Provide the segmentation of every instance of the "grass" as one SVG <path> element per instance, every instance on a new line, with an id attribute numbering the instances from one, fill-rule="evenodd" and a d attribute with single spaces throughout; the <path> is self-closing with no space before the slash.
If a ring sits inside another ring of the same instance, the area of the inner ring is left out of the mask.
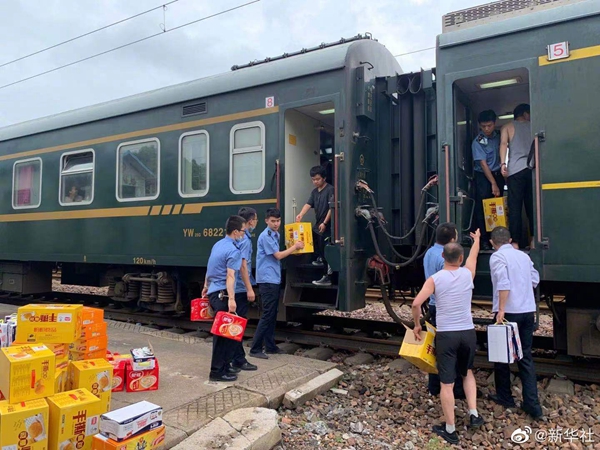
<path id="1" fill-rule="evenodd" d="M 446 450 L 451 449 L 451 447 L 447 445 L 445 441 L 443 439 L 436 437 L 432 437 L 429 441 L 426 446 L 426 450 Z"/>

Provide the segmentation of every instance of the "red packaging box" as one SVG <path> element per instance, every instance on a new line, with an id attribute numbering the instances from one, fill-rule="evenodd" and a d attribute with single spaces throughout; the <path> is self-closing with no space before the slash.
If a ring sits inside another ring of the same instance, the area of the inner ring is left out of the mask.
<path id="1" fill-rule="evenodd" d="M 133 370 L 132 364 L 126 364 L 126 385 L 125 387 L 127 392 L 131 392 L 154 391 L 159 389 L 159 367 L 158 358 L 156 360 L 154 369 L 138 371 Z"/>
<path id="2" fill-rule="evenodd" d="M 108 361 L 113 367 L 113 372 L 112 387 L 111 392 L 121 392 L 125 390 L 126 378 L 126 372 L 129 365 L 131 361 L 131 357 L 128 355 L 120 355 L 116 352 Z"/>
<path id="3" fill-rule="evenodd" d="M 208 298 L 198 298 L 191 301 L 191 321 L 212 321 L 214 317 L 214 311 L 210 306 Z"/>
<path id="4" fill-rule="evenodd" d="M 242 341 L 244 333 L 247 323 L 247 319 L 241 317 L 224 311 L 219 311 L 216 315 L 211 330 L 211 334 L 238 341 Z"/>

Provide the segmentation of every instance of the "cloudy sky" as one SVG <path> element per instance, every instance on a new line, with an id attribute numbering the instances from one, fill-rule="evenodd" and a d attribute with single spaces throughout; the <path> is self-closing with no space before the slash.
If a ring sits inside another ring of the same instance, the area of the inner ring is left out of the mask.
<path id="1" fill-rule="evenodd" d="M 262 0 L 239 9 L 166 33 L 161 32 L 166 17 L 166 30 L 243 4 L 253 0 L 179 0 L 167 6 L 166 12 L 160 9 L 83 38 L 17 62 L 11 61 L 163 4 L 169 0 L 3 0 L 0 4 L 0 127 L 110 100 L 231 70 L 231 66 L 353 36 L 359 33 L 370 32 L 395 55 L 434 46 L 436 35 L 441 33 L 442 14 L 487 2 L 483 0 L 381 0 L 369 2 L 354 0 Z M 408 71 L 435 66 L 435 50 L 398 57 L 404 70 Z M 157 33 L 161 35 L 145 41 L 33 79 L 5 87 L 9 84 Z"/>

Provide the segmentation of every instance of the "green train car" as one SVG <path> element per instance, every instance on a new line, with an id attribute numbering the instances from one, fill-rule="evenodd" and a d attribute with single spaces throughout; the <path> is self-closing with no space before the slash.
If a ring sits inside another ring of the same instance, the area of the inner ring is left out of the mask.
<path id="1" fill-rule="evenodd" d="M 593 87 L 600 69 L 600 6 L 593 0 L 505 0 L 443 16 L 444 29 L 437 42 L 437 68 L 416 73 L 404 73 L 391 53 L 368 34 L 232 68 L 228 73 L 0 129 L 0 290 L 24 295 L 50 291 L 52 269 L 60 263 L 63 283 L 110 287 L 109 294 L 116 302 L 132 302 L 157 312 L 186 310 L 189 300 L 199 294 L 211 245 L 224 235 L 224 220 L 243 206 L 254 206 L 261 217 L 267 207 L 280 206 L 284 223 L 292 223 L 311 191 L 309 168 L 324 161 L 331 163 L 335 198 L 332 204 L 332 234 L 325 252 L 334 272 L 334 286 L 318 287 L 309 282 L 318 277 L 308 255 L 287 258 L 279 320 L 298 320 L 322 309 L 350 311 L 364 307 L 367 287 L 379 286 L 385 299 L 399 289 L 417 289 L 423 281 L 422 257 L 440 220 L 459 223 L 461 241 L 468 246 L 473 213 L 473 170 L 470 147 L 477 130 L 476 116 L 482 109 L 494 109 L 505 124 L 517 103 L 530 103 L 535 168 L 532 172 L 535 205 L 533 247 L 530 252 L 542 277 L 537 299 L 546 301 L 554 313 L 556 349 L 574 356 L 600 357 L 600 308 L 597 290 L 600 279 L 600 248 L 594 233 L 600 169 L 592 123 L 600 111 L 600 96 Z M 490 297 L 489 252 L 481 254 L 475 291 L 481 297 Z"/>

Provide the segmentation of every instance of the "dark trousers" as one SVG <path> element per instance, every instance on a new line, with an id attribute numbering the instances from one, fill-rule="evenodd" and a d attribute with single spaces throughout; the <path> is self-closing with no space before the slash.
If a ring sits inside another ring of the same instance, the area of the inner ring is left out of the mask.
<path id="1" fill-rule="evenodd" d="M 519 371 L 519 376 L 522 382 L 523 408 L 527 412 L 533 412 L 540 411 L 540 406 L 538 397 L 537 382 L 532 354 L 532 344 L 535 318 L 533 312 L 529 313 L 515 314 L 505 313 L 505 319 L 509 322 L 514 322 L 517 324 L 523 352 L 523 358 L 517 362 Z M 499 399 L 503 402 L 510 403 L 514 401 L 511 393 L 510 370 L 509 364 L 498 363 L 494 363 L 494 372 L 496 393 Z"/>
<path id="2" fill-rule="evenodd" d="M 486 178 L 485 173 L 474 171 L 475 193 L 474 220 L 473 232 L 479 227 L 481 234 L 481 243 L 489 244 L 490 233 L 486 231 L 486 227 L 483 204 L 482 201 L 494 197 L 490 181 Z M 504 192 L 505 181 L 500 171 L 494 171 L 492 173 L 500 191 L 500 196 L 502 196 Z"/>
<path id="3" fill-rule="evenodd" d="M 259 289 L 262 307 L 262 313 L 258 324 L 256 330 L 251 348 L 249 353 L 259 353 L 263 351 L 263 342 L 267 352 L 276 351 L 277 347 L 274 339 L 274 335 L 278 309 L 280 289 L 280 284 L 263 283 L 259 285 Z"/>
<path id="4" fill-rule="evenodd" d="M 525 210 L 528 220 L 529 232 L 533 237 L 533 194 L 532 171 L 529 169 L 525 169 L 507 178 L 508 194 L 508 209 L 509 229 L 513 241 L 518 243 L 520 248 L 526 248 L 529 244 L 529 240 L 523 230 L 522 213 L 523 205 L 525 206 Z"/>
<path id="5" fill-rule="evenodd" d="M 428 389 L 431 395 L 439 395 L 441 388 L 441 383 L 440 378 L 438 374 L 429 374 Z M 456 371 L 457 375 L 454 384 L 453 391 L 455 397 L 464 397 L 463 381 L 462 377 L 459 372 L 457 367 Z M 436 324 L 436 305 L 429 305 L 430 317 L 429 321 L 435 328 Z"/>
<path id="6" fill-rule="evenodd" d="M 323 271 L 323 275 L 328 275 L 328 264 L 325 257 L 326 238 L 331 235 L 331 229 L 328 227 L 323 233 L 319 233 L 317 229 L 313 228 L 313 242 L 315 249 L 315 253 L 317 257 L 321 257 L 323 261 L 324 266 Z"/>
<path id="7" fill-rule="evenodd" d="M 210 374 L 212 376 L 221 376 L 227 373 L 234 356 L 237 342 L 233 340 L 214 335 L 213 338 L 213 347 Z M 228 311 L 228 305 L 227 298 L 219 299 L 219 291 L 209 294 L 209 298 L 210 306 L 214 309 L 215 314 L 220 311 Z"/>
<path id="8" fill-rule="evenodd" d="M 248 305 L 247 293 L 235 293 L 236 307 L 236 314 L 243 318 L 247 318 L 249 303 Z M 232 365 L 240 367 L 247 363 L 245 351 L 243 346 L 243 342 L 234 341 L 236 345 Z"/>

